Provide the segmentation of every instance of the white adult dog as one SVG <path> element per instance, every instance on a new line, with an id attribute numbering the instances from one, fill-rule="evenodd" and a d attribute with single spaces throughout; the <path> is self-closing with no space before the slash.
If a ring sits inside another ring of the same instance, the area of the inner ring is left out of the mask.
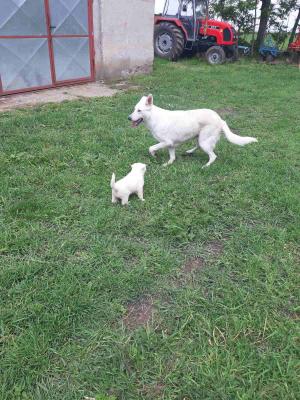
<path id="1" fill-rule="evenodd" d="M 131 172 L 129 173 L 123 178 L 116 182 L 114 172 L 111 179 L 112 197 L 112 203 L 116 203 L 120 198 L 122 205 L 128 205 L 128 200 L 130 195 L 136 193 L 140 200 L 144 201 L 143 195 L 144 179 L 144 175 L 146 171 L 146 165 L 142 163 L 135 163 L 131 165 Z"/>
<path id="2" fill-rule="evenodd" d="M 157 150 L 168 148 L 170 159 L 165 165 L 171 165 L 175 160 L 175 148 L 180 144 L 197 136 L 197 146 L 187 151 L 188 155 L 192 153 L 199 147 L 209 156 L 209 161 L 203 167 L 207 167 L 213 163 L 217 158 L 214 149 L 220 137 L 222 131 L 224 132 L 226 139 L 232 143 L 242 146 L 252 142 L 257 142 L 257 139 L 252 137 L 242 137 L 231 132 L 227 124 L 215 111 L 208 109 L 201 109 L 185 111 L 171 111 L 160 108 L 153 104 L 153 97 L 150 93 L 148 96 L 143 96 L 135 107 L 133 112 L 128 118 L 132 123 L 133 128 L 144 122 L 153 136 L 159 143 L 150 147 L 149 152 L 154 157 Z"/>

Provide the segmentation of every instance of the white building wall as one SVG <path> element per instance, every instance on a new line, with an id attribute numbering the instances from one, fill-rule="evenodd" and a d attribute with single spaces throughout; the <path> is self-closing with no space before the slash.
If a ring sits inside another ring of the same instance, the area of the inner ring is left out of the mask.
<path id="1" fill-rule="evenodd" d="M 94 30 L 95 44 L 95 57 L 96 79 L 112 79 L 125 77 L 131 74 L 139 72 L 147 73 L 152 70 L 153 58 L 153 40 L 154 18 L 154 0 L 93 0 L 93 7 Z"/>

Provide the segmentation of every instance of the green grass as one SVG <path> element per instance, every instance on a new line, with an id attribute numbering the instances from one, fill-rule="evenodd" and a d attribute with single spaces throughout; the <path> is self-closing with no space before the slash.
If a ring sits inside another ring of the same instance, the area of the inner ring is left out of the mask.
<path id="1" fill-rule="evenodd" d="M 299 71 L 296 67 L 242 62 L 213 67 L 194 59 L 184 59 L 176 63 L 156 61 L 153 74 L 132 79 L 140 88 L 113 97 L 71 102 L 0 114 L 0 219 L 0 280 L 0 399 L 79 400 L 87 396 L 108 399 L 187 399 L 192 400 L 212 399 L 297 399 L 299 395 L 297 372 L 297 319 L 299 315 L 299 278 L 297 273 L 299 228 L 299 91 L 295 90 L 299 80 Z M 209 169 L 201 170 L 208 157 L 200 151 L 191 157 L 182 156 L 189 143 L 177 149 L 177 162 L 168 168 L 162 168 L 168 154 L 162 150 L 155 161 L 148 156 L 148 147 L 155 142 L 145 128 L 131 129 L 126 118 L 140 96 L 152 92 L 156 104 L 169 109 L 210 108 L 221 110 L 231 128 L 242 135 L 258 137 L 259 142 L 242 148 L 221 140 L 216 149 L 218 159 Z M 133 197 L 128 208 L 111 205 L 109 181 L 114 170 L 118 178 L 128 172 L 130 164 L 137 161 L 147 163 L 144 203 Z M 129 329 L 123 323 L 128 304 L 144 297 L 153 299 L 155 312 L 148 325 Z M 195 257 L 203 261 L 201 269 L 186 275 L 182 272 L 183 265 Z M 215 255 L 211 250 L 217 242 L 219 249 Z"/>

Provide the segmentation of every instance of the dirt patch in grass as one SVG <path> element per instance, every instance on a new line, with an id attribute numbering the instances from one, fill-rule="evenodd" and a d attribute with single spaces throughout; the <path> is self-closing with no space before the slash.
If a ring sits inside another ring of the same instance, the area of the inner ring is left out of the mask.
<path id="1" fill-rule="evenodd" d="M 212 261 L 217 258 L 223 253 L 224 247 L 222 241 L 216 239 L 208 242 L 205 246 L 203 250 L 203 256 L 195 256 L 188 258 L 186 262 L 183 265 L 180 271 L 180 275 L 173 280 L 175 287 L 182 287 L 190 283 L 193 278 L 194 273 L 198 272 L 209 266 Z M 189 254 L 189 251 L 186 252 Z"/>
<path id="2" fill-rule="evenodd" d="M 207 249 L 208 253 L 214 257 L 218 257 L 219 256 L 223 253 L 224 249 L 224 245 L 223 245 L 222 241 L 218 240 L 213 240 L 209 242 L 208 242 L 206 246 L 206 251 Z"/>
<path id="3" fill-rule="evenodd" d="M 177 288 L 183 287 L 189 284 L 193 278 L 193 275 L 201 270 L 206 267 L 206 262 L 204 258 L 196 256 L 197 257 L 190 258 L 186 260 L 186 261 L 181 268 L 179 276 L 176 276 L 173 280 L 172 278 L 173 285 Z"/>
<path id="4" fill-rule="evenodd" d="M 230 107 L 227 107 L 223 108 L 215 109 L 215 110 L 220 116 L 224 117 L 230 115 L 237 115 L 240 113 L 237 110 L 237 109 Z"/>
<path id="5" fill-rule="evenodd" d="M 284 313 L 285 316 L 290 319 L 296 321 L 300 321 L 300 312 L 295 311 L 285 310 Z"/>
<path id="6" fill-rule="evenodd" d="M 140 86 L 136 85 L 133 84 L 133 83 L 126 81 L 122 81 L 118 82 L 115 82 L 110 84 L 109 87 L 114 90 L 137 90 L 141 89 Z"/>
<path id="7" fill-rule="evenodd" d="M 182 272 L 186 274 L 189 274 L 195 271 L 203 269 L 205 266 L 205 262 L 204 258 L 200 257 L 196 257 L 186 261 L 182 268 Z"/>
<path id="8" fill-rule="evenodd" d="M 142 389 L 140 390 L 141 394 L 147 398 L 151 399 L 158 398 L 160 399 L 162 395 L 165 388 L 165 385 L 161 383 L 153 383 L 155 384 L 151 384 L 143 385 Z"/>
<path id="9" fill-rule="evenodd" d="M 176 288 L 186 286 L 193 279 L 193 275 L 206 267 L 210 264 L 211 258 L 214 259 L 220 256 L 225 248 L 222 241 L 216 239 L 208 242 L 204 247 L 203 254 L 208 255 L 207 260 L 201 256 L 195 256 L 188 258 L 181 268 L 179 274 L 170 280 Z M 127 329 L 132 331 L 140 327 L 146 326 L 153 318 L 154 310 L 154 298 L 150 296 L 144 296 L 139 298 L 134 302 L 129 304 L 125 315 L 122 320 L 123 324 Z"/>
<path id="10" fill-rule="evenodd" d="M 154 311 L 154 299 L 149 296 L 145 297 L 145 296 L 138 299 L 134 302 L 128 305 L 126 314 L 123 319 L 123 323 L 127 329 L 132 330 L 136 329 L 139 327 L 146 326 L 147 324 L 152 318 Z"/>

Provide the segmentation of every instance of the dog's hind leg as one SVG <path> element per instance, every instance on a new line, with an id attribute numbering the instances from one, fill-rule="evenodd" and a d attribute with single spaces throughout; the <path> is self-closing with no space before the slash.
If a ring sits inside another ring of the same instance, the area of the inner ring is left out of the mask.
<path id="1" fill-rule="evenodd" d="M 163 165 L 163 166 L 167 166 L 172 164 L 175 160 L 176 159 L 175 152 L 175 147 L 168 147 L 169 154 L 170 158 L 168 162 L 164 164 Z"/>
<path id="2" fill-rule="evenodd" d="M 211 149 L 207 148 L 207 150 L 203 149 L 205 148 L 201 146 L 202 149 L 207 153 L 209 157 L 209 161 L 203 166 L 201 167 L 204 168 L 210 166 L 216 159 L 217 157 L 215 153 Z"/>
<path id="3" fill-rule="evenodd" d="M 214 154 L 214 149 L 216 144 L 219 139 L 220 133 L 218 129 L 215 128 L 217 127 L 211 126 L 206 126 L 201 132 L 199 136 L 199 145 L 204 152 L 208 154 L 209 158 L 209 160 L 202 168 L 210 166 L 216 159 L 217 157 L 215 153 Z"/>
<path id="4" fill-rule="evenodd" d="M 191 154 L 195 152 L 199 147 L 200 146 L 195 146 L 195 147 L 191 149 L 186 151 L 186 154 Z"/>

